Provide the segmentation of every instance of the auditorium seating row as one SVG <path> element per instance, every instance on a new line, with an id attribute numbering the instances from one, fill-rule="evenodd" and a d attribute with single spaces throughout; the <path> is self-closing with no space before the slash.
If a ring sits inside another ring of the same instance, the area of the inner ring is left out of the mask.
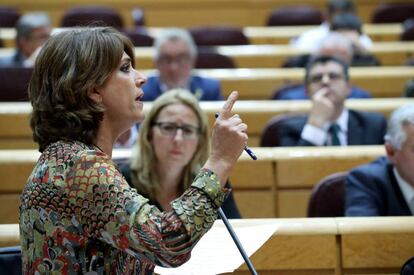
<path id="1" fill-rule="evenodd" d="M 284 6 L 304 5 L 304 2 L 299 0 L 270 0 L 266 1 L 246 0 L 221 0 L 219 3 L 211 0 L 193 0 L 189 1 L 173 0 L 160 0 L 155 2 L 150 0 L 120 0 L 115 2 L 101 1 L 95 1 L 94 4 L 111 7 L 120 14 L 126 26 L 133 26 L 133 20 L 130 12 L 136 7 L 141 7 L 145 14 L 146 25 L 151 26 L 173 26 L 186 27 L 200 25 L 214 25 L 223 24 L 239 26 L 262 26 L 266 24 L 267 17 L 273 9 Z M 65 1 L 41 0 L 31 3 L 26 0 L 1 0 L 0 5 L 9 6 L 17 8 L 20 13 L 42 10 L 48 12 L 51 17 L 54 26 L 59 26 L 62 16 L 66 10 L 75 6 L 88 5 L 83 1 L 79 0 Z M 378 0 L 357 0 L 357 11 L 364 23 L 371 22 L 374 10 L 382 1 Z M 326 0 L 315 0 L 306 3 L 321 10 L 325 9 Z M 388 2 L 411 3 L 411 0 L 388 1 Z"/>
<path id="2" fill-rule="evenodd" d="M 212 48 L 218 53 L 227 56 L 233 59 L 237 68 L 274 68 L 281 67 L 289 57 L 292 57 L 307 53 L 297 49 L 289 45 L 239 45 L 235 46 L 218 46 Z M 399 66 L 404 64 L 407 60 L 413 56 L 414 52 L 414 42 L 405 42 L 397 41 L 395 42 L 378 42 L 374 44 L 371 51 L 379 60 L 382 66 Z M 135 52 L 136 63 L 138 69 L 149 69 L 154 68 L 154 48 L 150 47 L 136 47 Z M 0 56 L 9 55 L 14 51 L 12 48 L 2 48 L 0 51 Z"/>
<path id="3" fill-rule="evenodd" d="M 196 70 L 196 73 L 208 77 L 214 78 L 220 80 L 222 91 L 224 96 L 228 96 L 232 90 L 237 90 L 240 94 L 239 100 L 265 100 L 273 98 L 275 91 L 283 86 L 302 83 L 304 78 L 305 69 L 299 68 L 269 68 L 257 69 L 212 69 Z M 413 78 L 414 74 L 414 66 L 403 66 L 397 67 L 385 66 L 383 67 L 354 67 L 350 68 L 351 83 L 370 92 L 374 98 L 394 98 L 403 96 L 407 81 Z M 0 87 L 0 100 L 5 101 L 21 101 L 21 99 L 27 99 L 26 86 L 23 84 L 30 79 L 30 72 L 26 69 L 2 69 L 0 72 L 0 79 L 8 80 Z M 140 70 L 144 75 L 149 76 L 156 72 L 153 70 Z M 143 64 L 143 60 L 138 57 L 136 63 L 139 71 Z"/>
<path id="4" fill-rule="evenodd" d="M 279 101 L 275 100 L 271 101 L 261 101 L 239 100 L 234 107 L 233 112 L 239 114 L 248 125 L 249 143 L 250 146 L 258 146 L 261 133 L 268 121 L 275 115 L 297 113 L 305 113 L 309 111 L 311 106 L 311 102 L 306 100 Z M 29 117 L 31 110 L 30 103 L 26 102 L 12 103 L 0 103 L 0 149 L 33 149 L 38 147 L 32 140 L 31 130 L 29 126 Z M 346 101 L 346 106 L 351 109 L 378 112 L 383 113 L 386 117 L 394 110 L 403 104 L 414 103 L 414 99 L 409 98 L 375 99 L 350 99 Z M 215 102 L 200 102 L 202 109 L 206 111 L 211 125 L 214 121 L 214 114 L 221 109 L 223 102 L 217 101 Z M 148 102 L 144 104 L 144 110 L 147 111 L 151 108 L 152 103 Z"/>
<path id="5" fill-rule="evenodd" d="M 252 148 L 258 157 L 258 161 L 254 161 L 248 156 L 243 153 L 230 177 L 235 198 L 243 217 L 249 218 L 300 217 L 305 217 L 311 190 L 322 178 L 335 172 L 346 171 L 358 165 L 364 164 L 386 153 L 383 146 L 353 146 L 351 147 L 324 147 L 320 148 L 298 147 L 272 148 L 256 147 Z M 25 183 L 40 153 L 34 149 L 29 150 L 0 150 L 0 176 L 3 180 L 0 186 L 0 223 L 13 223 L 17 222 L 19 198 Z M 127 149 L 115 149 L 113 156 L 114 160 L 119 161 L 128 159 L 131 151 Z"/>
<path id="6" fill-rule="evenodd" d="M 255 219 L 233 220 L 232 224 L 236 229 L 257 226 L 264 226 L 273 225 L 278 226 L 277 230 L 263 246 L 250 257 L 259 275 L 287 275 L 320 274 L 333 275 L 356 274 L 398 274 L 404 262 L 414 254 L 414 220 L 410 217 L 371 217 L 369 218 L 324 218 L 302 219 L 298 218 L 292 219 Z M 19 229 L 18 224 L 2 224 L 0 228 L 0 247 L 15 245 L 19 245 Z M 234 274 L 245 275 L 250 274 L 244 263 Z"/>
<path id="7" fill-rule="evenodd" d="M 241 30 L 251 44 L 286 44 L 293 38 L 298 36 L 305 31 L 315 27 L 316 26 L 289 26 L 267 27 L 255 27 L 251 26 L 249 27 L 245 27 Z M 393 24 L 365 24 L 363 27 L 364 32 L 375 42 L 386 41 L 399 41 L 403 30 L 402 24 L 391 23 Z M 16 33 L 14 28 L 0 28 L 0 38 L 3 42 L 5 47 L 11 48 L 15 47 L 15 39 Z M 165 28 L 150 27 L 145 29 L 152 38 L 156 38 Z M 60 28 L 53 30 L 56 31 L 60 31 Z"/>

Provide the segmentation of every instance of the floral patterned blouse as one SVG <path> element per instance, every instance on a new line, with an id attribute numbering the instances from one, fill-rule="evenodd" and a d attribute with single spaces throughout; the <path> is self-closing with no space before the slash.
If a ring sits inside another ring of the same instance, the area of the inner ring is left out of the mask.
<path id="1" fill-rule="evenodd" d="M 48 146 L 42 153 L 33 171 L 28 180 L 21 197 L 20 216 L 20 233 L 24 274 L 153 274 L 154 265 L 167 266 L 179 266 L 189 259 L 191 250 L 203 234 L 210 228 L 217 217 L 217 208 L 222 204 L 225 194 L 220 185 L 217 178 L 211 171 L 201 170 L 190 188 L 179 198 L 172 202 L 173 212 L 161 212 L 133 189 L 127 183 L 109 156 L 92 146 L 88 146 L 80 142 L 59 141 Z"/>

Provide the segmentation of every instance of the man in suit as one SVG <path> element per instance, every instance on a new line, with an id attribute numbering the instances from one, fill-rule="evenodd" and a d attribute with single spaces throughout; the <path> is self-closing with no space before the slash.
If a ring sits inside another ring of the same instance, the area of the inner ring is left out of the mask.
<path id="1" fill-rule="evenodd" d="M 368 164 L 360 166 L 350 171 L 346 179 L 345 189 L 346 193 L 345 206 L 345 216 L 405 216 L 414 214 L 414 109 L 414 105 L 405 105 L 393 112 L 388 123 L 388 128 L 385 137 L 385 147 L 387 156 L 381 157 Z"/>
<path id="2" fill-rule="evenodd" d="M 203 101 L 210 100 L 223 100 L 221 92 L 219 81 L 199 76 L 193 74 L 193 69 L 197 55 L 197 49 L 193 40 L 187 31 L 180 29 L 173 28 L 165 31 L 155 40 L 155 65 L 159 74 L 148 78 L 147 83 L 143 86 L 144 94 L 143 100 L 150 101 L 154 100 L 163 93 L 175 88 L 181 88 L 189 90 L 198 98 Z"/>
<path id="3" fill-rule="evenodd" d="M 346 36 L 337 32 L 330 32 L 322 41 L 315 53 L 302 55 L 291 59 L 283 67 L 301 67 L 305 68 L 312 56 L 319 55 L 327 55 L 339 57 L 349 65 L 347 66 L 355 66 L 354 61 L 358 62 L 355 57 L 352 41 Z M 274 97 L 275 99 L 282 100 L 286 100 L 309 99 L 309 97 L 305 90 L 305 86 L 300 84 L 296 85 L 290 85 L 284 88 L 278 90 Z M 350 93 L 347 98 L 371 98 L 371 94 L 367 91 L 353 85 L 352 84 Z"/>
<path id="4" fill-rule="evenodd" d="M 16 25 L 16 51 L 13 55 L 0 58 L 0 67 L 32 67 L 38 50 L 46 41 L 50 36 L 52 28 L 49 17 L 44 12 L 34 12 L 23 15 L 18 21 Z"/>
<path id="5" fill-rule="evenodd" d="M 277 137 L 274 137 L 279 140 L 279 146 L 316 146 L 335 145 L 339 146 L 356 145 L 368 145 L 383 144 L 383 139 L 386 129 L 386 123 L 385 119 L 381 114 L 348 110 L 345 106 L 345 101 L 351 90 L 347 64 L 341 59 L 331 56 L 316 56 L 311 60 L 306 68 L 305 75 L 305 82 L 306 90 L 313 103 L 310 113 L 306 116 L 299 116 L 293 117 L 284 121 L 281 126 Z"/>

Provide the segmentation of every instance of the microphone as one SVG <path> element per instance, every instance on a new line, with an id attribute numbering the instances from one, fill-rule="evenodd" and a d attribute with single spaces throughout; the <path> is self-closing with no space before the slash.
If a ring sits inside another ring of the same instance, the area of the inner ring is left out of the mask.
<path id="1" fill-rule="evenodd" d="M 223 211 L 221 207 L 218 209 L 218 213 L 223 222 L 232 238 L 238 249 L 249 269 L 251 274 L 253 275 L 257 275 L 258 274 L 249 258 L 242 245 L 232 227 Z"/>

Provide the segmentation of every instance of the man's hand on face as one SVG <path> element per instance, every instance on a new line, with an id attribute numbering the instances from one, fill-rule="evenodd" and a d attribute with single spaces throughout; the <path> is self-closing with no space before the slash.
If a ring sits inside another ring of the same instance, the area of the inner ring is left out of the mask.
<path id="1" fill-rule="evenodd" d="M 327 96 L 330 91 L 328 87 L 323 87 L 313 95 L 312 99 L 313 103 L 313 106 L 309 114 L 308 123 L 318 128 L 322 128 L 324 124 L 330 121 L 335 113 L 335 106 L 328 96 Z"/>

